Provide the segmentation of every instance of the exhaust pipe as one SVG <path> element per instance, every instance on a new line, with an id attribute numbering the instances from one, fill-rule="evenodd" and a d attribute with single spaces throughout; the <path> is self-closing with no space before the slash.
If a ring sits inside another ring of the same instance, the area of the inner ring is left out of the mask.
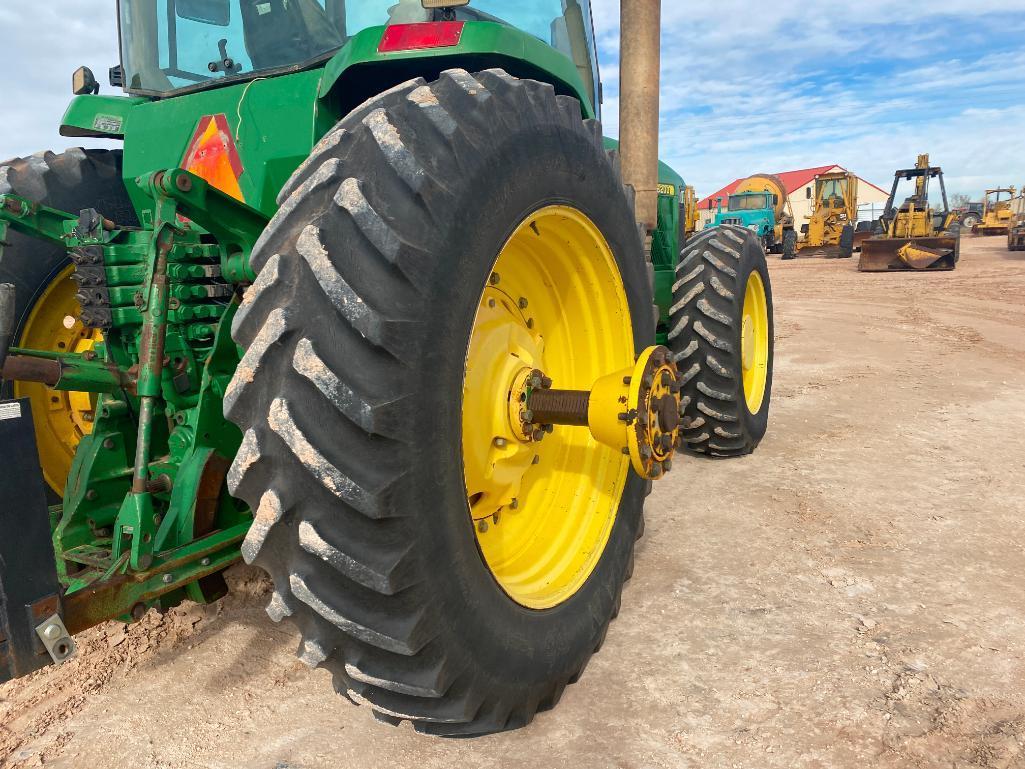
<path id="1" fill-rule="evenodd" d="M 649 233 L 657 228 L 660 68 L 660 30 L 661 0 L 621 0 L 620 129 L 620 146 L 623 181 L 632 186 L 636 194 L 636 217 Z"/>

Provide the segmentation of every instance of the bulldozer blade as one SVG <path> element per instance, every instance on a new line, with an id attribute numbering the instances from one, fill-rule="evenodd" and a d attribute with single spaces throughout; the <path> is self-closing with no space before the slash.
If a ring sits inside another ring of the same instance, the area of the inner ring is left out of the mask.
<path id="1" fill-rule="evenodd" d="M 950 236 L 916 238 L 871 238 L 863 241 L 858 270 L 865 272 L 880 272 L 910 270 L 922 271 L 931 270 L 954 270 L 959 257 L 960 238 Z"/>

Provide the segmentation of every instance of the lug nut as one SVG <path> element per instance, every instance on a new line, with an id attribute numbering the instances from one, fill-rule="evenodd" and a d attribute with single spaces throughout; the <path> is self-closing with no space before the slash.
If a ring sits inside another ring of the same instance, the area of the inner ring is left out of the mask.
<path id="1" fill-rule="evenodd" d="M 623 380 L 623 384 L 628 386 L 630 385 L 632 381 L 632 377 L 630 376 L 624 376 Z"/>
<path id="2" fill-rule="evenodd" d="M 545 434 L 544 430 L 540 429 L 533 430 L 532 436 L 533 440 L 539 442 L 544 438 Z"/>
<path id="3" fill-rule="evenodd" d="M 667 473 L 671 471 L 672 467 L 672 463 L 670 459 L 665 459 L 662 464 L 663 471 Z"/>
<path id="4" fill-rule="evenodd" d="M 535 375 L 530 378 L 529 383 L 531 387 L 536 388 L 541 388 L 543 380 L 540 375 Z"/>
<path id="5" fill-rule="evenodd" d="M 494 299 L 489 299 L 488 302 L 488 307 L 491 308 L 495 308 L 496 306 L 496 300 Z"/>
<path id="6" fill-rule="evenodd" d="M 491 285 L 497 285 L 501 280 L 500 276 L 497 272 L 493 272 L 490 276 L 489 281 Z"/>
<path id="7" fill-rule="evenodd" d="M 486 520 L 481 520 L 478 524 L 478 531 L 481 533 L 486 533 L 489 527 Z"/>
<path id="8" fill-rule="evenodd" d="M 542 383 L 541 385 L 543 389 L 548 389 L 552 388 L 553 380 L 545 375 L 542 379 Z"/>
<path id="9" fill-rule="evenodd" d="M 526 309 L 528 306 L 528 301 L 525 297 L 520 297 L 518 301 L 518 305 L 520 309 Z"/>

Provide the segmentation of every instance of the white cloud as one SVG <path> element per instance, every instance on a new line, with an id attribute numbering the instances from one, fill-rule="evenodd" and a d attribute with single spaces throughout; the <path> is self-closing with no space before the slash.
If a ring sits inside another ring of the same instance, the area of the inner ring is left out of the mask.
<path id="1" fill-rule="evenodd" d="M 1025 0 L 983 0 L 966 7 L 956 0 L 936 0 L 902 18 L 890 1 L 877 0 L 849 3 L 784 0 L 767 5 L 735 0 L 699 5 L 663 1 L 662 156 L 702 193 L 710 193 L 732 180 L 758 171 L 779 171 L 839 162 L 887 188 L 894 169 L 912 164 L 918 152 L 927 152 L 946 169 L 951 189 L 976 194 L 988 185 L 1025 182 L 1025 131 L 1021 130 L 1025 93 L 1025 54 L 1019 41 L 1025 36 Z M 593 0 L 602 56 L 606 98 L 604 116 L 607 132 L 618 134 L 618 0 Z"/>

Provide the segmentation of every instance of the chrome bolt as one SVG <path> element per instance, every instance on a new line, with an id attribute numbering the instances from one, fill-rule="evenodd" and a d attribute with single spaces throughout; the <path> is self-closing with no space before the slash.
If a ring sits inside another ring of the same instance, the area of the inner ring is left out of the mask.
<path id="1" fill-rule="evenodd" d="M 211 562 L 211 560 L 209 557 L 205 557 L 200 560 L 200 565 L 204 567 L 210 566 Z"/>
<path id="2" fill-rule="evenodd" d="M 55 623 L 46 626 L 43 631 L 43 636 L 49 640 L 53 641 L 59 638 L 63 635 L 61 628 Z"/>
<path id="3" fill-rule="evenodd" d="M 532 410 L 527 409 L 525 410 L 521 410 L 520 415 L 521 420 L 528 423 L 534 422 L 533 421 L 534 416 Z"/>
<path id="4" fill-rule="evenodd" d="M 168 573 L 163 575 L 162 580 L 164 584 L 169 584 L 173 582 L 174 578 L 172 574 Z"/>
<path id="5" fill-rule="evenodd" d="M 507 445 L 507 440 L 502 437 L 496 437 L 494 440 L 495 447 L 500 448 L 505 448 Z"/>
<path id="6" fill-rule="evenodd" d="M 530 378 L 529 383 L 531 387 L 536 388 L 541 388 L 543 380 L 539 375 L 535 375 Z"/>
<path id="7" fill-rule="evenodd" d="M 107 450 L 113 450 L 115 447 L 115 443 L 112 438 L 108 438 L 103 441 L 103 448 Z"/>

